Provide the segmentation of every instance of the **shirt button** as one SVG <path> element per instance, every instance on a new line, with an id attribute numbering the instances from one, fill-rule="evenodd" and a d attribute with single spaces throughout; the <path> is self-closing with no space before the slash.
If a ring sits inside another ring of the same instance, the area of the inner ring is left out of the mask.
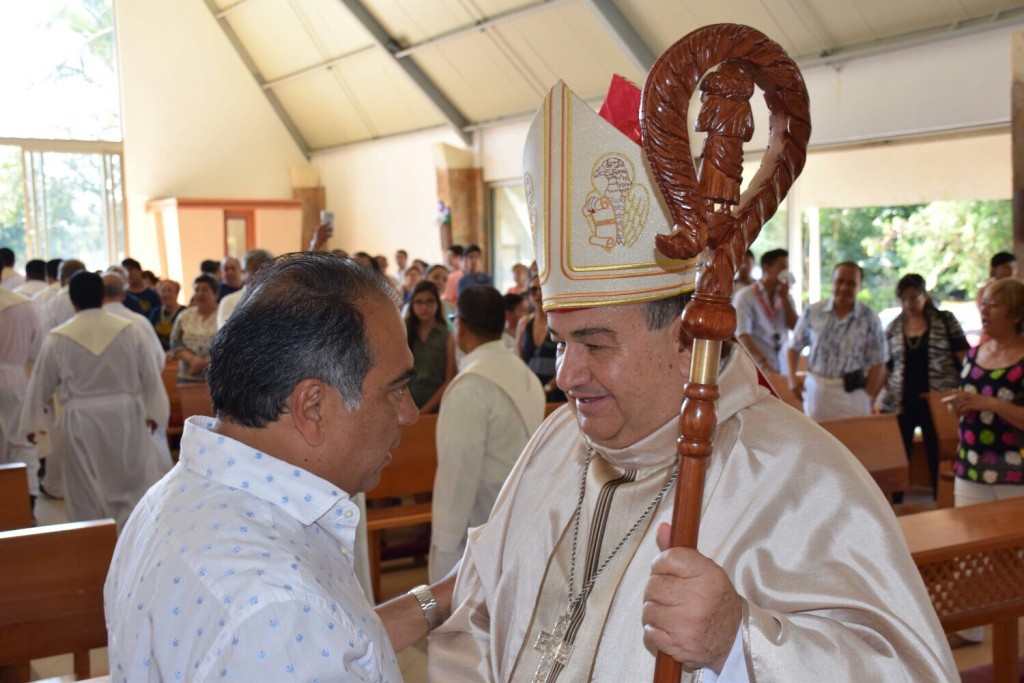
<path id="1" fill-rule="evenodd" d="M 341 551 L 343 555 L 348 556 L 350 552 L 348 548 L 342 545 L 341 550 Z"/>
<path id="2" fill-rule="evenodd" d="M 354 514 L 352 510 L 346 510 L 344 514 L 344 518 L 348 519 L 352 518 L 353 514 Z"/>

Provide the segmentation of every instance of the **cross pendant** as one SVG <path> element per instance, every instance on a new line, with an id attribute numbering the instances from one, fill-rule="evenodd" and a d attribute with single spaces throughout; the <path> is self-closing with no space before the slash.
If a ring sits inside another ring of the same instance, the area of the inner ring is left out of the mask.
<path id="1" fill-rule="evenodd" d="M 552 632 L 548 633 L 542 630 L 538 635 L 533 648 L 542 653 L 537 669 L 531 683 L 546 683 L 555 666 L 564 666 L 567 662 L 573 648 L 572 644 L 565 639 L 568 630 L 570 619 L 570 614 L 568 611 L 559 617 Z"/>

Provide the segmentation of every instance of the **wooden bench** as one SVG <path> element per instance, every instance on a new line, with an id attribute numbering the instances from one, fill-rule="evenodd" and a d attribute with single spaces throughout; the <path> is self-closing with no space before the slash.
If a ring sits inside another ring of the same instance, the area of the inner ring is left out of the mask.
<path id="1" fill-rule="evenodd" d="M 1019 680 L 1018 663 L 1018 619 L 1024 615 L 1024 514 L 1024 497 L 964 507 L 941 509 L 898 518 L 913 558 L 922 576 L 930 598 L 946 633 L 987 624 L 993 624 L 993 680 L 998 683 Z"/>
<path id="2" fill-rule="evenodd" d="M 789 387 L 788 378 L 784 375 L 776 373 L 767 373 L 766 378 L 772 386 L 779 398 L 781 400 L 802 413 L 803 409 L 802 401 L 797 399 L 796 396 Z"/>
<path id="3" fill-rule="evenodd" d="M 103 605 L 103 587 L 116 543 L 116 525 L 112 519 L 0 532 L 0 644 L 0 681 L 29 681 L 29 660 L 73 652 L 75 676 L 79 678 L 89 678 L 89 649 L 107 646 L 107 636 Z"/>
<path id="4" fill-rule="evenodd" d="M 367 502 L 389 499 L 408 499 L 418 494 L 432 494 L 437 465 L 437 459 L 435 435 L 437 422 L 437 414 L 421 416 L 414 425 L 403 427 L 401 443 L 390 451 L 394 461 L 383 469 L 378 485 L 366 493 Z M 431 523 L 432 517 L 432 502 L 404 502 L 398 505 L 387 507 L 368 507 L 366 521 L 371 582 L 375 601 L 380 599 L 381 534 L 384 530 Z"/>
<path id="5" fill-rule="evenodd" d="M 197 382 L 195 383 L 181 383 L 176 385 L 177 392 L 180 399 L 181 410 L 184 420 L 196 415 L 205 416 L 213 416 L 212 403 L 209 386 L 206 382 Z"/>
<path id="6" fill-rule="evenodd" d="M 169 360 L 164 367 L 162 374 L 162 380 L 168 397 L 170 409 L 170 417 L 167 430 L 168 438 L 180 437 L 183 431 L 184 418 L 177 386 L 178 361 Z"/>
<path id="7" fill-rule="evenodd" d="M 828 431 L 847 447 L 868 471 L 887 497 L 891 498 L 893 493 L 906 490 L 909 484 L 909 470 L 896 416 L 891 414 L 884 414 L 819 422 L 820 426 Z"/>
<path id="8" fill-rule="evenodd" d="M 27 469 L 24 463 L 13 463 L 0 466 L 0 531 L 30 527 L 35 525 L 30 502 Z"/>
<path id="9" fill-rule="evenodd" d="M 952 507 L 954 503 L 954 479 L 952 464 L 956 457 L 959 446 L 959 417 L 953 412 L 941 400 L 955 392 L 927 392 L 921 395 L 927 401 L 929 410 L 936 433 L 938 446 L 939 471 L 937 489 L 937 504 L 939 508 Z"/>

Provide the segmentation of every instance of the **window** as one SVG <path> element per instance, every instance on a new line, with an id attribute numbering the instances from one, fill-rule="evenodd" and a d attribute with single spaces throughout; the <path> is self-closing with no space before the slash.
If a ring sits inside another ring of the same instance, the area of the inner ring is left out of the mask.
<path id="1" fill-rule="evenodd" d="M 491 196 L 493 239 L 493 275 L 494 285 L 500 292 L 505 293 L 516 284 L 511 269 L 517 262 L 529 267 L 534 260 L 533 247 L 524 189 L 521 183 L 492 187 Z"/>
<path id="2" fill-rule="evenodd" d="M 42 0 L 32 3 L 0 3 L 0 60 L 19 67 L 0 71 L 0 91 L 8 95 L 9 105 L 0 109 L 0 243 L 13 249 L 19 266 L 30 258 L 78 257 L 93 269 L 121 260 L 126 251 L 119 101 L 114 37 L 112 0 Z"/>

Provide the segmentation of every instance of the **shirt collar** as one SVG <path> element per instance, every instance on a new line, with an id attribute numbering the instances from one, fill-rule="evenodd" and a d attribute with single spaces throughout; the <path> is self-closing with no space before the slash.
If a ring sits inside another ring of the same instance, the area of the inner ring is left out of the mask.
<path id="1" fill-rule="evenodd" d="M 181 441 L 180 463 L 198 475 L 234 489 L 243 490 L 293 517 L 302 524 L 307 526 L 319 521 L 321 527 L 338 538 L 345 546 L 353 547 L 360 514 L 359 509 L 348 494 L 329 482 L 309 472 L 212 430 L 216 422 L 211 417 L 195 416 L 186 420 Z"/>

